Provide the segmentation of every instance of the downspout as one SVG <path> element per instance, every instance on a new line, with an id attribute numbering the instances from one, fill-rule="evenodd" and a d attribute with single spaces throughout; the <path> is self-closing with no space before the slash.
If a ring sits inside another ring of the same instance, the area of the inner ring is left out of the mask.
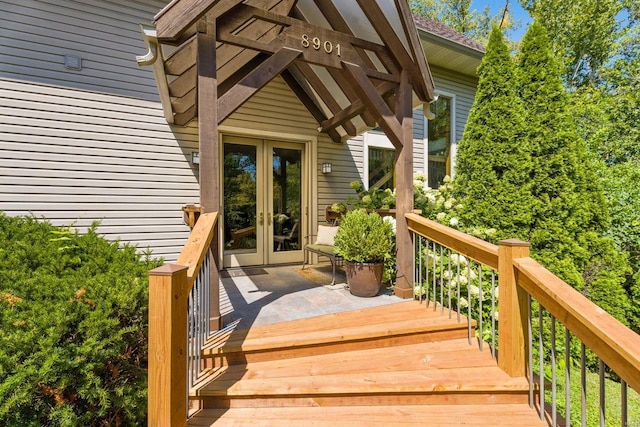
<path id="1" fill-rule="evenodd" d="M 159 93 L 161 103 L 166 121 L 170 124 L 174 124 L 174 117 L 168 83 L 164 67 L 164 59 L 162 54 L 162 50 L 157 38 L 157 33 L 155 28 L 144 24 L 140 24 L 142 35 L 148 50 L 146 54 L 142 56 L 136 56 L 136 60 L 139 66 L 147 66 L 152 65 L 155 78 Z"/>

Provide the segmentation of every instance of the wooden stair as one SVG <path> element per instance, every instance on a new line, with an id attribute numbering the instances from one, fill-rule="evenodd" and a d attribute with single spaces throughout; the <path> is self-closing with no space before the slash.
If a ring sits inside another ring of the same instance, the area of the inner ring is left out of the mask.
<path id="1" fill-rule="evenodd" d="M 192 393 L 191 399 L 201 401 L 204 408 L 187 422 L 191 426 L 325 426 L 462 425 L 544 425 L 528 404 L 529 387 L 525 378 L 511 378 L 498 368 L 487 346 L 481 353 L 475 341 L 469 344 L 466 318 L 457 323 L 457 314 L 426 309 L 424 303 L 411 301 L 375 308 L 335 314 L 232 332 L 218 336 L 203 350 L 212 371 Z"/>

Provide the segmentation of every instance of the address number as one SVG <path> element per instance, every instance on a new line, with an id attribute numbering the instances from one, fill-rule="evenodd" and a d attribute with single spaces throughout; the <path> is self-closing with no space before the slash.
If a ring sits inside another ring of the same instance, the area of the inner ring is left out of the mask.
<path id="1" fill-rule="evenodd" d="M 334 45 L 331 41 L 327 40 L 323 42 L 320 38 L 316 37 L 311 38 L 308 34 L 303 34 L 301 38 L 301 43 L 303 47 L 308 48 L 312 48 L 319 51 L 319 50 L 323 49 L 327 54 L 331 54 L 335 52 L 337 56 L 341 56 L 341 44 L 336 44 Z"/>

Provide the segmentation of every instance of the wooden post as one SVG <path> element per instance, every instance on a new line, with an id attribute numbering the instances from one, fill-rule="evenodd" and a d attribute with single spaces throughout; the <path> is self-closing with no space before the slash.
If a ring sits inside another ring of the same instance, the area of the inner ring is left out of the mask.
<path id="1" fill-rule="evenodd" d="M 413 297 L 414 265 L 414 247 L 412 239 L 412 234 L 409 230 L 405 214 L 413 211 L 413 132 L 412 99 L 412 86 L 409 80 L 409 74 L 408 70 L 402 70 L 401 80 L 396 98 L 396 117 L 402 128 L 403 147 L 396 147 L 396 207 L 397 211 L 396 216 L 397 275 L 394 294 L 404 299 Z"/>
<path id="2" fill-rule="evenodd" d="M 513 377 L 522 377 L 526 375 L 526 357 L 528 350 L 528 341 L 524 339 L 527 335 L 527 293 L 517 285 L 516 271 L 513 264 L 513 259 L 529 257 L 530 243 L 514 239 L 500 241 L 498 245 L 499 308 L 498 328 L 499 332 L 498 346 L 499 350 L 498 357 L 498 366 L 509 375 Z"/>
<path id="3" fill-rule="evenodd" d="M 167 264 L 149 272 L 149 315 L 148 362 L 148 427 L 177 427 L 186 426 L 187 414 L 187 353 L 187 338 L 186 331 L 188 295 L 187 286 L 187 267 Z"/>
<path id="4" fill-rule="evenodd" d="M 200 203 L 205 213 L 216 212 L 220 210 L 219 161 L 218 115 L 217 106 L 218 99 L 216 59 L 216 40 L 215 21 L 204 18 L 198 22 L 197 44 L 198 48 L 197 60 L 198 78 L 198 117 L 200 164 L 199 169 Z M 210 330 L 217 330 L 221 328 L 221 321 L 219 297 L 219 238 L 218 227 L 216 227 L 209 255 L 210 259 L 210 314 Z"/>

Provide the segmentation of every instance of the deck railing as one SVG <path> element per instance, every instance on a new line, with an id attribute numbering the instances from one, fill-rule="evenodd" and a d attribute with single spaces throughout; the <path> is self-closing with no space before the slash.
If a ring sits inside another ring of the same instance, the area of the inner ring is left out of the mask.
<path id="1" fill-rule="evenodd" d="M 210 332 L 210 314 L 209 295 L 212 283 L 217 286 L 218 274 L 212 247 L 218 217 L 218 213 L 207 213 L 200 216 L 175 264 L 167 264 L 149 272 L 149 351 L 148 374 L 148 426 L 186 426 L 188 406 L 188 392 L 202 373 L 201 349 Z"/>
<path id="2" fill-rule="evenodd" d="M 627 406 L 629 386 L 636 392 L 640 392 L 640 336 L 628 328 L 529 257 L 529 246 L 526 242 L 507 240 L 494 245 L 413 214 L 407 214 L 409 229 L 413 232 L 416 251 L 415 293 L 418 298 L 427 300 L 426 308 L 467 315 L 470 343 L 477 339 L 481 350 L 486 340 L 501 369 L 512 376 L 527 376 L 530 384 L 529 401 L 551 425 L 594 425 L 587 418 L 588 395 L 587 371 L 596 365 L 598 372 L 598 424 L 631 426 Z M 605 412 L 605 377 L 618 378 L 620 383 L 620 409 L 617 419 L 606 420 Z M 579 397 L 571 392 L 572 372 L 579 370 Z M 572 403 L 577 403 L 580 410 L 573 410 Z M 637 417 L 632 422 L 640 424 Z"/>

